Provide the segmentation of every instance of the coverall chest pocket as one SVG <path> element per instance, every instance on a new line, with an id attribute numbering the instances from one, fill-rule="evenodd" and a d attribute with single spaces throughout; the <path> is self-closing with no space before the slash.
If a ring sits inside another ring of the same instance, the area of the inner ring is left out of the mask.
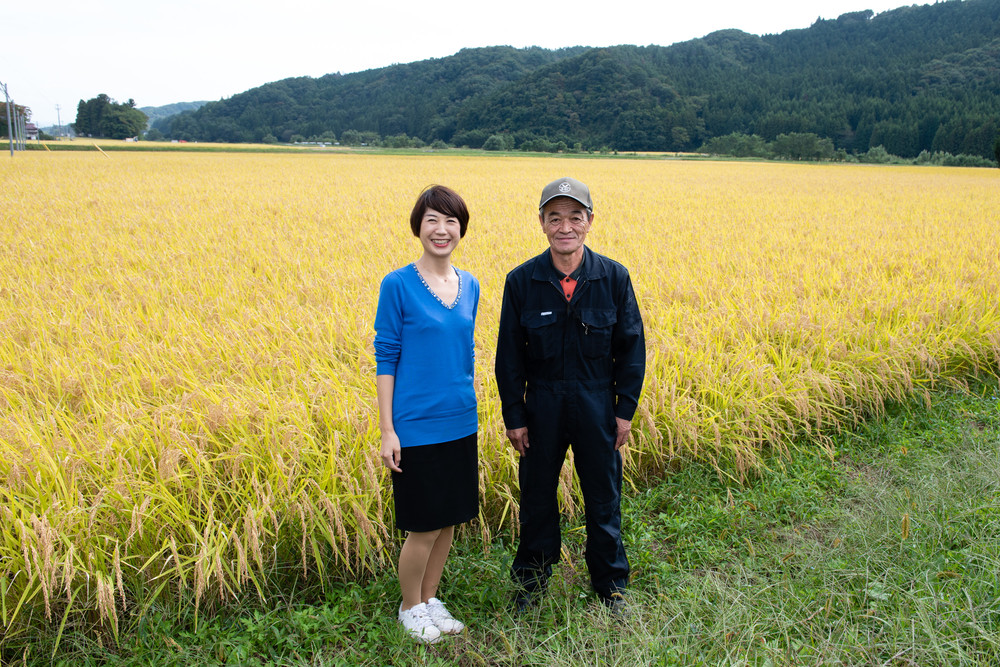
<path id="1" fill-rule="evenodd" d="M 586 357 L 607 357 L 611 355 L 611 345 L 614 326 L 617 321 L 617 312 L 613 309 L 586 309 L 580 311 L 580 322 L 583 330 L 580 337 L 581 343 L 581 350 Z"/>
<path id="2" fill-rule="evenodd" d="M 556 356 L 558 345 L 562 342 L 558 338 L 557 315 L 556 311 L 535 311 L 521 314 L 521 324 L 524 328 L 526 333 L 528 358 L 536 360 L 547 359 Z"/>

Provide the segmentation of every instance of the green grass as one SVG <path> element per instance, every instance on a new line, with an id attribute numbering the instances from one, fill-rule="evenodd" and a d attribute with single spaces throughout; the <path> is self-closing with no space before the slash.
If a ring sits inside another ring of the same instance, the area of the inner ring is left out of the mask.
<path id="1" fill-rule="evenodd" d="M 661 153 L 611 152 L 569 152 L 559 153 L 512 151 L 485 151 L 478 149 L 455 147 L 436 149 L 427 146 L 419 148 L 393 148 L 373 146 L 325 146 L 278 144 L 218 144 L 211 142 L 188 142 L 182 143 L 160 142 L 117 142 L 105 139 L 78 138 L 71 141 L 27 142 L 25 149 L 31 151 L 50 151 L 55 152 L 76 151 L 97 152 L 95 141 L 104 152 L 145 152 L 248 153 L 339 154 L 347 153 L 385 155 L 426 155 L 430 153 L 465 156 L 524 157 L 539 157 L 593 159 L 687 160 L 708 161 L 726 161 L 727 159 L 702 154 L 665 152 Z M 9 150 L 9 143 L 0 140 L 0 153 Z"/>
<path id="2" fill-rule="evenodd" d="M 625 624 L 612 619 L 589 593 L 580 522 L 569 522 L 564 531 L 566 555 L 541 606 L 523 618 L 513 618 L 506 609 L 512 543 L 497 541 L 485 555 L 472 541 L 458 543 L 447 568 L 442 596 L 470 631 L 433 647 L 417 646 L 405 637 L 393 618 L 399 598 L 393 572 L 362 582 L 327 582 L 326 589 L 288 590 L 283 599 L 246 603 L 196 617 L 192 608 L 154 610 L 124 618 L 119 642 L 91 627 L 66 628 L 55 651 L 56 626 L 29 636 L 0 638 L 3 664 L 56 664 L 169 665 L 208 664 L 283 665 L 423 664 L 434 665 L 745 665 L 1000 665 L 1000 393 L 994 381 L 965 392 L 937 393 L 930 408 L 915 404 L 891 407 L 884 416 L 836 437 L 833 457 L 806 446 L 744 487 L 734 486 L 705 465 L 691 464 L 667 475 L 659 485 L 627 497 L 624 509 L 627 545 L 634 572 L 631 593 L 633 614 Z"/>
<path id="3" fill-rule="evenodd" d="M 275 145 L 256 144 L 238 145 L 223 145 L 205 142 L 168 143 L 164 142 L 122 142 L 110 143 L 113 140 L 80 138 L 69 141 L 49 142 L 45 144 L 35 142 L 26 144 L 26 150 L 46 152 L 46 145 L 49 151 L 56 152 L 74 151 L 79 152 L 98 152 L 97 144 L 103 152 L 161 152 L 174 153 L 178 152 L 215 153 L 312 153 L 317 152 L 334 153 L 357 152 L 365 149 L 335 148 L 300 147 L 285 144 Z M 0 152 L 7 145 L 0 141 Z"/>

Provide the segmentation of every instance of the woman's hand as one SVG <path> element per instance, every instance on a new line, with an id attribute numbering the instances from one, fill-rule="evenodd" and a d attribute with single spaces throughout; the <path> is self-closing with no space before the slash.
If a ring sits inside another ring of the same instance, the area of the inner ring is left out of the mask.
<path id="1" fill-rule="evenodd" d="M 394 431 L 383 431 L 381 435 L 381 458 L 384 465 L 394 472 L 401 473 L 402 471 L 399 465 L 401 461 L 401 448 L 398 436 Z"/>

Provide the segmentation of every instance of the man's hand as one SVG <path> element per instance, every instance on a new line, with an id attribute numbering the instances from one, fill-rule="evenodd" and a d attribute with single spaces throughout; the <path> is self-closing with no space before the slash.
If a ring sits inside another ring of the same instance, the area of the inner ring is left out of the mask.
<path id="1" fill-rule="evenodd" d="M 515 429 L 506 429 L 506 435 L 514 448 L 521 456 L 526 456 L 526 451 L 529 447 L 528 431 L 527 426 Z"/>
<path id="2" fill-rule="evenodd" d="M 617 435 L 614 448 L 617 452 L 621 446 L 626 443 L 629 437 L 631 428 L 631 422 L 620 418 L 616 417 L 617 431 Z"/>

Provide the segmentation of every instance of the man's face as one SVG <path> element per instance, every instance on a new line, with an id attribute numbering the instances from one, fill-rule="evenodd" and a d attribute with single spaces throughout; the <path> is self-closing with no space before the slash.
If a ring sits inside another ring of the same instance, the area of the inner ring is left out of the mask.
<path id="1" fill-rule="evenodd" d="M 580 202 L 568 197 L 558 197 L 546 203 L 539 218 L 543 230 L 548 238 L 552 252 L 563 255 L 572 255 L 581 249 L 591 226 L 593 215 Z"/>

